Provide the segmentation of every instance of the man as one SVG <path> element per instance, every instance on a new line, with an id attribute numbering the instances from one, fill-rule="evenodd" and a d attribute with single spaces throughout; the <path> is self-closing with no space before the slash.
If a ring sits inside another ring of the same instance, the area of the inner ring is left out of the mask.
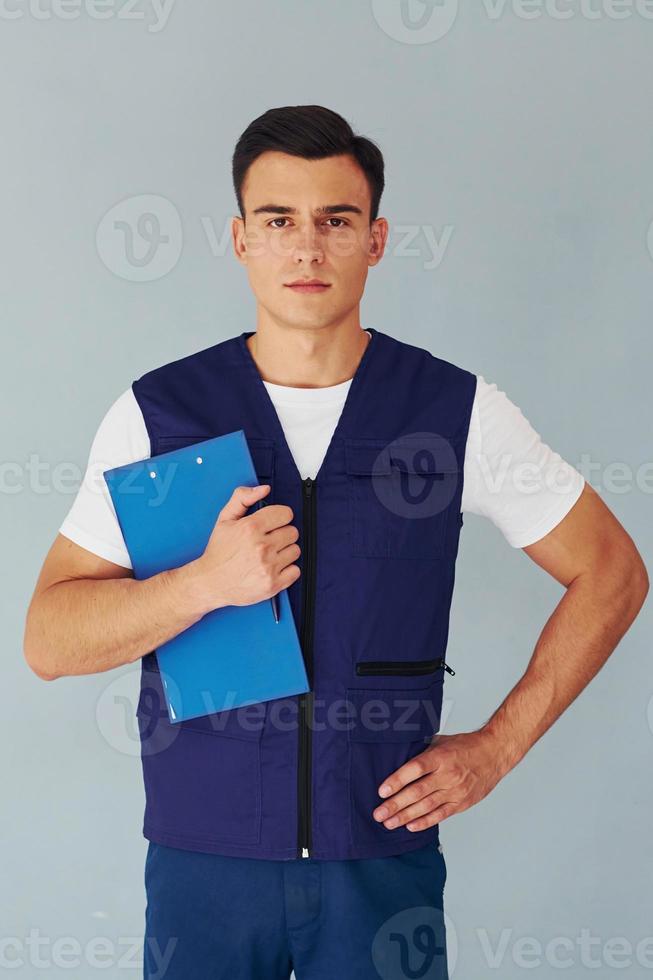
<path id="1" fill-rule="evenodd" d="M 316 105 L 272 109 L 251 123 L 235 147 L 233 175 L 240 216 L 233 219 L 233 244 L 257 301 L 256 328 L 142 375 L 114 402 L 98 429 L 88 464 L 96 483 L 84 483 L 46 558 L 27 617 L 24 655 L 43 679 L 103 671 L 142 660 L 140 721 L 146 794 L 146 889 L 145 976 L 264 978 L 379 977 L 447 977 L 442 904 L 446 873 L 437 824 L 485 798 L 596 674 L 636 616 L 649 587 L 646 571 L 631 538 L 579 473 L 548 447 L 496 384 L 359 322 L 359 306 L 368 272 L 383 256 L 389 225 L 377 212 L 384 183 L 382 153 L 334 112 Z M 475 732 L 433 736 L 439 725 L 455 561 L 463 512 L 482 514 L 567 589 L 538 639 L 528 670 L 491 718 Z M 211 715 L 172 727 L 165 714 L 155 649 L 213 609 L 262 601 L 288 588 L 312 691 L 265 705 L 263 725 L 246 731 L 233 710 L 220 728 Z M 200 559 L 137 582 L 100 471 L 239 428 L 248 435 L 260 485 L 235 488 Z M 527 463 L 537 475 L 538 492 L 521 492 L 516 473 Z M 498 488 L 488 485 L 487 472 L 508 461 Z M 350 713 L 345 727 L 333 710 L 346 704 Z M 265 496 L 271 506 L 249 512 Z"/>

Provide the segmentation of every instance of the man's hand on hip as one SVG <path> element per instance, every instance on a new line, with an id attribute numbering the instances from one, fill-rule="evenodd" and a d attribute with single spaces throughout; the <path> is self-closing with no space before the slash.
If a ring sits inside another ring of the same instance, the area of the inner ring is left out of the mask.
<path id="1" fill-rule="evenodd" d="M 373 811 L 373 817 L 389 829 L 404 825 L 410 830 L 419 831 L 441 822 L 445 818 L 469 808 L 488 795 L 510 768 L 497 751 L 496 742 L 481 731 L 451 735 L 437 734 L 427 749 L 415 756 L 389 776 L 379 788 L 379 795 L 384 796 L 383 803 Z M 388 792 L 380 792 L 384 787 L 388 787 Z"/>

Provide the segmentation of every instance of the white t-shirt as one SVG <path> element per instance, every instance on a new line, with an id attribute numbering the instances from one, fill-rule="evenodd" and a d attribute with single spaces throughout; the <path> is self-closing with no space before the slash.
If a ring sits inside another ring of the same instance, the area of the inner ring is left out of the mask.
<path id="1" fill-rule="evenodd" d="M 561 521 L 579 497 L 585 483 L 583 476 L 545 443 L 520 411 L 499 388 L 478 375 L 465 454 L 461 511 L 488 517 L 500 530 L 510 546 L 522 548 L 540 539 Z M 127 568 L 132 566 L 102 472 L 107 469 L 149 457 L 152 450 L 140 407 L 130 387 L 117 398 L 103 418 L 93 440 L 84 479 L 59 532 L 92 553 Z M 285 437 L 302 479 L 317 474 L 342 410 L 352 379 L 333 386 L 318 388 L 297 388 L 264 382 L 280 421 Z"/>

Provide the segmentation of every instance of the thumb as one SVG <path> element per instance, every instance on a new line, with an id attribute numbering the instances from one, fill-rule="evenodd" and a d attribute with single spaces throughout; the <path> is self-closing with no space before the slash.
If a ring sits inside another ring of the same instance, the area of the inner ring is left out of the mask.
<path id="1" fill-rule="evenodd" d="M 218 519 L 218 523 L 227 521 L 240 519 L 246 515 L 248 509 L 260 499 L 266 496 L 270 491 L 270 485 L 266 484 L 262 484 L 254 487 L 240 486 L 235 488 L 230 498 L 220 512 Z"/>

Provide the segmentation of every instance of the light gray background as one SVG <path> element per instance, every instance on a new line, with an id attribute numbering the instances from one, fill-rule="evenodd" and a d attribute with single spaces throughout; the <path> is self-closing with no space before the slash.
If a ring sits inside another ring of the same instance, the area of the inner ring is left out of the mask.
<path id="1" fill-rule="evenodd" d="M 3 418 L 4 665 L 1 746 L 3 779 L 0 935 L 15 942 L 4 954 L 26 965 L 1 971 L 13 976 L 124 977 L 140 973 L 118 962 L 128 938 L 142 936 L 144 909 L 141 775 L 123 699 L 135 691 L 135 668 L 44 683 L 29 672 L 21 653 L 25 612 L 40 565 L 73 498 L 97 424 L 111 403 L 141 372 L 253 327 L 254 299 L 224 236 L 235 208 L 229 165 L 236 138 L 253 118 L 274 105 L 320 103 L 343 113 L 356 129 L 378 141 L 385 155 L 387 184 L 381 210 L 393 227 L 385 259 L 369 276 L 361 320 L 481 374 L 507 392 L 549 444 L 581 470 L 584 456 L 599 466 L 587 476 L 651 562 L 650 383 L 653 262 L 647 241 L 653 210 L 651 116 L 653 21 L 633 4 L 569 3 L 570 19 L 557 17 L 552 7 L 471 4 L 436 7 L 434 16 L 455 18 L 444 36 L 419 44 L 417 27 L 400 29 L 399 3 L 302 2 L 229 4 L 177 0 L 160 31 L 154 9 L 143 1 L 127 16 L 96 20 L 83 5 L 75 17 L 41 17 L 17 0 L 18 18 L 0 17 L 2 153 Z M 653 944 L 635 950 L 653 931 L 650 890 L 652 846 L 650 611 L 646 608 L 595 680 L 514 771 L 479 805 L 442 823 L 448 877 L 445 894 L 452 976 L 516 978 L 528 972 L 537 977 L 589 975 L 579 944 L 586 929 L 600 941 L 590 948 L 599 976 L 652 976 Z M 446 681 L 447 733 L 475 728 L 487 718 L 525 669 L 538 634 L 564 591 L 486 521 L 468 515 L 462 535 L 447 660 L 458 672 Z M 154 208 L 171 240 L 150 263 L 131 262 L 103 219 L 122 200 L 124 221 L 143 210 L 136 196 L 164 197 Z M 115 944 L 108 969 L 90 967 L 85 945 L 96 936 Z M 564 972 L 544 947 L 561 936 L 572 946 Z M 83 945 L 78 967 L 53 947 L 61 936 Z M 427 236 L 450 235 L 441 262 L 433 264 Z M 31 931 L 42 940 L 42 969 L 27 945 Z M 523 936 L 543 944 L 518 963 Z M 632 944 L 632 953 L 608 953 L 619 936 Z M 180 231 L 169 223 L 165 200 L 179 213 Z M 427 12 L 420 0 L 411 0 L 412 17 Z M 485 948 L 501 949 L 495 970 Z M 609 465 L 627 466 L 611 483 Z"/>

